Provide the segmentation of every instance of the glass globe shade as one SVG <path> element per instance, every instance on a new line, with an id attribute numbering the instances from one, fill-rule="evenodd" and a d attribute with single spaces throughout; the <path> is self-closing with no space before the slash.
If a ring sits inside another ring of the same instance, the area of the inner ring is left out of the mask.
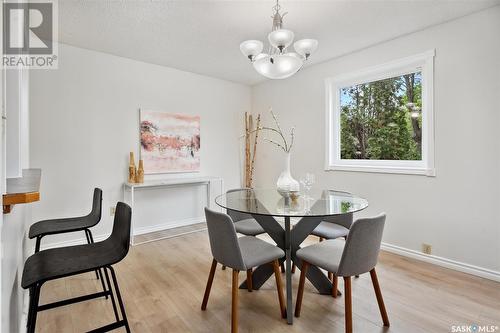
<path id="1" fill-rule="evenodd" d="M 240 49 L 243 54 L 246 57 L 252 59 L 263 51 L 263 44 L 261 41 L 255 40 L 248 40 L 243 42 L 240 45 Z"/>
<path id="2" fill-rule="evenodd" d="M 266 54 L 258 57 L 253 64 L 254 67 L 257 72 L 266 77 L 272 79 L 284 79 L 289 77 L 296 73 L 302 66 L 303 62 L 301 58 L 294 53 L 287 53 L 287 54 L 271 56 Z"/>
<path id="3" fill-rule="evenodd" d="M 292 31 L 284 29 L 280 29 L 273 31 L 268 35 L 268 39 L 271 45 L 281 50 L 287 47 L 292 43 L 294 38 L 294 34 Z"/>
<path id="4" fill-rule="evenodd" d="M 318 41 L 314 39 L 301 39 L 303 40 L 296 41 L 294 44 L 294 48 L 298 54 L 302 56 L 307 58 L 310 55 L 317 49 L 318 45 Z"/>

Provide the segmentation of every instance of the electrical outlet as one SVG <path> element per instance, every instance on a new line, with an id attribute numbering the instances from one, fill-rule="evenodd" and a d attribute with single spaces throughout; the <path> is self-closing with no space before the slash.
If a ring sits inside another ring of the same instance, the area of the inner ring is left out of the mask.
<path id="1" fill-rule="evenodd" d="M 113 206 L 111 207 L 110 208 L 110 216 L 114 216 L 115 214 L 115 207 Z"/>
<path id="2" fill-rule="evenodd" d="M 427 244 L 423 243 L 422 246 L 422 252 L 425 254 L 431 255 L 432 253 L 432 246 L 429 244 Z"/>

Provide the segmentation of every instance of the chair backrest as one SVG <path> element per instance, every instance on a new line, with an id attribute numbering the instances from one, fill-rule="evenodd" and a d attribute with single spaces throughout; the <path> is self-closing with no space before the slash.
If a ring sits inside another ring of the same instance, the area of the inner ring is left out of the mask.
<path id="1" fill-rule="evenodd" d="M 112 251 L 115 251 L 114 257 L 118 262 L 125 257 L 129 251 L 130 243 L 131 217 L 131 210 L 130 206 L 122 202 L 118 202 L 116 206 L 112 232 L 109 238 L 103 241 L 111 243 Z"/>
<path id="2" fill-rule="evenodd" d="M 337 273 L 338 276 L 352 276 L 362 274 L 367 272 L 374 268 L 377 262 L 381 244 L 386 215 L 383 213 L 375 217 L 358 219 L 354 222 L 351 227 L 347 238 Z"/>
<path id="3" fill-rule="evenodd" d="M 353 213 L 346 213 L 348 214 L 344 214 L 328 216 L 324 217 L 323 221 L 340 225 L 348 229 L 350 229 L 351 226 L 353 222 Z M 322 198 L 325 199 L 331 194 L 329 193 L 344 194 L 350 196 L 352 196 L 349 192 L 333 190 L 325 190 L 322 194 Z"/>
<path id="4" fill-rule="evenodd" d="M 102 213 L 102 190 L 98 188 L 94 188 L 93 198 L 92 209 L 88 216 L 89 217 L 88 221 L 89 225 L 88 224 L 89 227 L 94 226 L 100 221 Z"/>
<path id="5" fill-rule="evenodd" d="M 211 250 L 214 259 L 219 263 L 234 269 L 241 270 L 246 270 L 241 253 L 233 221 L 229 215 L 213 211 L 205 207 L 205 213 L 208 231 Z"/>
<path id="6" fill-rule="evenodd" d="M 235 222 L 243 220 L 252 218 L 253 217 L 249 214 L 235 211 L 227 209 L 226 212 L 232 219 L 234 223 Z M 249 188 L 240 188 L 236 189 L 232 189 L 227 191 L 226 194 L 228 194 L 232 192 L 235 192 L 243 190 L 252 190 Z"/>
<path id="7" fill-rule="evenodd" d="M 353 213 L 349 213 L 345 214 L 328 216 L 324 217 L 323 221 L 340 225 L 348 229 L 350 229 L 352 225 L 353 221 Z"/>

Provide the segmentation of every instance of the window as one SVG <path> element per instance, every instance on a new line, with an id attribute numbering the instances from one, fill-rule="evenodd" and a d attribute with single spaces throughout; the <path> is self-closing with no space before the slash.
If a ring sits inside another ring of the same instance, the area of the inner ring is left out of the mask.
<path id="1" fill-rule="evenodd" d="M 434 175 L 433 122 L 433 64 L 434 50 L 428 52 L 364 70 L 359 72 L 338 76 L 326 80 L 327 104 L 327 133 L 326 170 L 334 170 L 380 172 Z"/>

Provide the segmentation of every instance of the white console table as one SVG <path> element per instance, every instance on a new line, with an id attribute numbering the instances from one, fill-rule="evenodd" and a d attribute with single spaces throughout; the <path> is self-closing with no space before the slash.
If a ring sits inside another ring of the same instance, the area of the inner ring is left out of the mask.
<path id="1" fill-rule="evenodd" d="M 124 202 L 128 203 L 132 209 L 131 234 L 130 240 L 132 245 L 134 245 L 134 236 L 139 234 L 136 230 L 135 226 L 137 226 L 136 216 L 137 216 L 135 203 L 138 192 L 142 189 L 149 189 L 161 187 L 169 188 L 190 187 L 204 185 L 206 186 L 206 194 L 207 204 L 209 208 L 213 208 L 214 204 L 214 195 L 212 194 L 212 190 L 216 190 L 218 195 L 219 194 L 223 193 L 223 182 L 221 178 L 213 177 L 200 177 L 196 178 L 181 178 L 157 180 L 148 180 L 143 183 L 124 183 Z"/>

